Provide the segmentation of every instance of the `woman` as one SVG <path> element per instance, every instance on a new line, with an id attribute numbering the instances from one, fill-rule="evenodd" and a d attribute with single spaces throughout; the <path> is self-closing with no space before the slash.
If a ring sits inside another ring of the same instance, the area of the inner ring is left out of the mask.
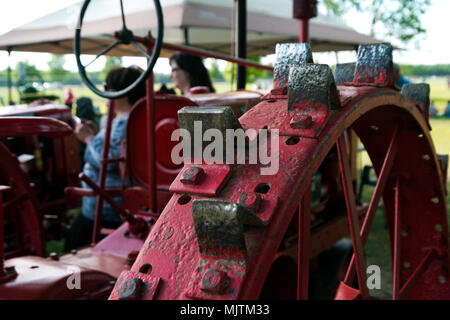
<path id="1" fill-rule="evenodd" d="M 203 64 L 202 60 L 200 57 L 182 53 L 175 53 L 170 59 L 170 65 L 172 69 L 171 74 L 171 78 L 175 87 L 181 91 L 183 95 L 189 95 L 190 90 L 195 87 L 206 87 L 209 92 L 216 92 L 213 87 L 207 70 Z"/>
<path id="2" fill-rule="evenodd" d="M 143 82 L 125 97 L 114 100 L 114 104 L 115 118 L 112 123 L 110 147 L 108 158 L 120 158 L 121 143 L 125 136 L 128 117 L 130 111 L 135 103 L 146 94 L 145 82 Z M 101 157 L 105 135 L 105 128 L 96 135 L 94 128 L 87 122 L 83 122 L 76 126 L 74 131 L 78 139 L 86 144 L 86 150 L 84 156 L 85 163 L 82 171 L 94 182 L 98 182 L 101 163 Z M 65 251 L 69 251 L 76 248 L 90 244 L 92 235 L 95 216 L 96 202 L 96 197 L 90 197 L 84 196 L 82 202 L 82 212 L 73 223 L 66 239 L 65 246 Z M 128 68 L 113 68 L 108 74 L 106 80 L 106 91 L 119 91 L 131 85 L 141 74 L 142 70 L 137 67 L 130 67 Z M 107 228 L 116 228 L 121 225 L 122 221 L 119 214 L 106 202 L 104 202 L 102 214 L 102 227 Z M 120 175 L 118 163 L 110 163 L 107 167 L 106 188 L 122 188 L 122 181 Z M 113 197 L 117 202 L 121 203 L 121 197 Z M 89 188 L 83 181 L 82 188 Z"/>

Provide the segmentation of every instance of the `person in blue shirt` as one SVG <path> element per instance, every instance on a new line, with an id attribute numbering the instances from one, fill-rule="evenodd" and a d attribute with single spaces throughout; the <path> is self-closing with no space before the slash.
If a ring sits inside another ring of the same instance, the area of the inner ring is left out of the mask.
<path id="1" fill-rule="evenodd" d="M 394 72 L 395 84 L 400 88 L 401 88 L 406 84 L 410 84 L 411 82 L 401 74 L 400 70 L 400 66 L 398 64 L 394 64 Z"/>
<path id="2" fill-rule="evenodd" d="M 109 154 L 107 158 L 120 158 L 121 144 L 126 134 L 126 129 L 128 116 L 134 104 L 146 94 L 145 82 L 143 82 L 125 97 L 114 100 L 114 105 L 115 117 L 112 123 Z M 105 128 L 96 134 L 94 127 L 88 121 L 84 121 L 76 126 L 74 131 L 78 139 L 86 144 L 86 149 L 84 155 L 84 163 L 83 172 L 92 180 L 98 183 L 101 164 L 101 158 L 105 134 Z M 91 197 L 85 196 L 82 200 L 82 211 L 72 224 L 65 241 L 65 252 L 90 244 L 94 224 L 96 204 L 96 197 Z M 142 71 L 139 67 L 131 67 L 125 68 L 121 67 L 112 69 L 107 75 L 105 89 L 108 91 L 119 91 L 129 86 L 139 77 Z M 104 202 L 102 214 L 102 227 L 113 229 L 121 225 L 122 221 L 119 214 L 106 202 Z M 116 161 L 115 163 L 109 163 L 107 167 L 106 188 L 121 188 L 123 184 L 119 169 L 119 165 Z M 115 196 L 114 200 L 121 204 L 121 197 Z M 90 188 L 82 181 L 82 188 Z"/>
<path id="3" fill-rule="evenodd" d="M 448 100 L 447 103 L 444 113 L 444 118 L 450 118 L 450 100 Z"/>

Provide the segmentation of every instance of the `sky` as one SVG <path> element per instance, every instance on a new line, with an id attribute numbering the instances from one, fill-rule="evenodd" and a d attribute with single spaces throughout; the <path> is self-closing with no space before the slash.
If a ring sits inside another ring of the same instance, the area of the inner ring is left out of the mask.
<path id="1" fill-rule="evenodd" d="M 450 43 L 448 34 L 450 30 L 450 20 L 448 16 L 450 9 L 450 0 L 433 0 L 428 12 L 422 18 L 422 26 L 427 30 L 427 34 L 420 42 L 420 47 L 416 48 L 414 43 L 404 47 L 405 50 L 395 50 L 394 55 L 394 61 L 403 64 L 450 64 Z M 0 12 L 0 35 L 7 32 L 11 29 L 32 21 L 42 16 L 56 11 L 79 1 L 80 0 L 0 0 L 0 7 L 4 8 Z M 39 69 L 48 70 L 48 65 L 51 55 L 46 53 L 38 53 L 12 52 L 9 58 L 5 51 L 0 51 L 0 70 L 7 68 L 8 63 L 13 67 L 20 61 L 27 60 Z M 340 52 L 337 56 L 336 53 L 314 54 L 315 62 L 331 64 L 355 61 L 355 52 Z M 370 26 L 368 17 L 362 13 L 351 12 L 345 16 L 346 23 L 359 32 L 368 34 Z M 157 72 L 168 73 L 170 69 L 167 59 L 159 59 L 153 71 Z M 122 62 L 125 66 L 135 64 L 145 67 L 145 58 L 124 57 Z M 74 55 L 65 55 L 66 61 L 65 68 L 72 71 L 77 71 Z M 102 70 L 105 60 L 100 58 L 92 66 L 89 70 Z M 263 63 L 273 62 L 274 54 L 263 59 Z"/>

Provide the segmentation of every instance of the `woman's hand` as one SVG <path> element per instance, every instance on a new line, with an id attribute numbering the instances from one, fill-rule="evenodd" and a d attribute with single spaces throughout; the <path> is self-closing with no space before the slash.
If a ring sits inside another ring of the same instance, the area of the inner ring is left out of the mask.
<path id="1" fill-rule="evenodd" d="M 81 119 L 81 123 L 77 123 L 75 127 L 74 132 L 78 139 L 83 142 L 87 144 L 94 138 L 97 131 L 97 127 L 95 123 L 89 120 Z"/>

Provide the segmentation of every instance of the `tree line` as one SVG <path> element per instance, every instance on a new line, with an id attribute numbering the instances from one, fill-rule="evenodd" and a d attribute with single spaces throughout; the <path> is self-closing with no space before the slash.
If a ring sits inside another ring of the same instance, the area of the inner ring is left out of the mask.
<path id="1" fill-rule="evenodd" d="M 401 73 L 405 76 L 430 77 L 428 76 L 450 76 L 450 64 L 443 65 L 442 63 L 437 65 L 401 65 Z"/>

